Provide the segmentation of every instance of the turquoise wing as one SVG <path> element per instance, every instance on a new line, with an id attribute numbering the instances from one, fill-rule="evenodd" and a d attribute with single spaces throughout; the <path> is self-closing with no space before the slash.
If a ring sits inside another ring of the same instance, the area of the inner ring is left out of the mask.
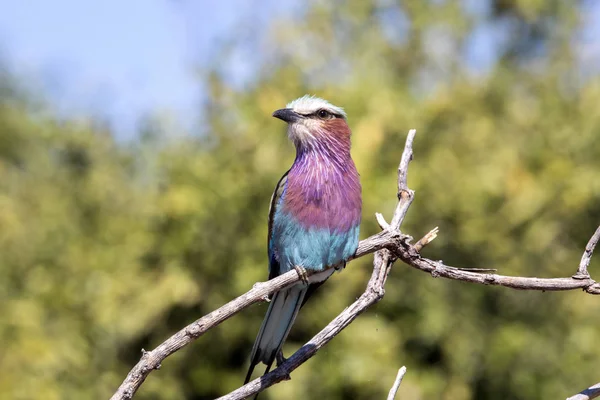
<path id="1" fill-rule="evenodd" d="M 270 204 L 268 222 L 268 246 L 269 268 L 269 280 L 281 274 L 278 254 L 273 245 L 273 222 L 275 213 L 280 205 L 285 192 L 289 170 L 280 178 L 273 193 Z"/>

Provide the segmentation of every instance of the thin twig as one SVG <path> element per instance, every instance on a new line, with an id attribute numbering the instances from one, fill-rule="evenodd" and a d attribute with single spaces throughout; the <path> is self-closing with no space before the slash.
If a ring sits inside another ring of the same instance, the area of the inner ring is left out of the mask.
<path id="1" fill-rule="evenodd" d="M 433 241 L 437 236 L 439 232 L 439 229 L 440 228 L 436 227 L 429 232 L 414 245 L 415 250 L 419 252 L 427 245 Z"/>
<path id="2" fill-rule="evenodd" d="M 578 270 L 574 277 L 579 279 L 583 278 L 589 278 L 588 266 L 589 266 L 593 252 L 597 244 L 600 239 L 600 225 L 596 230 L 594 234 L 590 239 L 588 243 L 582 256 Z"/>
<path id="3" fill-rule="evenodd" d="M 399 389 L 400 385 L 407 370 L 405 366 L 402 366 L 399 370 L 397 374 L 397 376 L 393 385 L 389 392 L 387 399 L 388 400 L 394 400 Z"/>
<path id="4" fill-rule="evenodd" d="M 578 394 L 568 398 L 567 400 L 591 400 L 600 397 L 600 383 L 598 383 L 586 389 L 585 389 Z"/>
<path id="5" fill-rule="evenodd" d="M 416 129 L 411 129 L 408 134 L 405 146 L 398 169 L 398 190 L 397 195 L 399 200 L 390 225 L 392 230 L 398 230 L 405 217 L 414 196 L 414 191 L 410 190 L 407 185 L 408 166 L 413 157 L 413 151 L 412 146 L 416 133 Z"/>
<path id="6" fill-rule="evenodd" d="M 380 213 L 375 213 L 376 219 L 378 223 L 378 224 L 382 230 L 387 230 L 391 227 L 389 225 L 382 214 Z"/>

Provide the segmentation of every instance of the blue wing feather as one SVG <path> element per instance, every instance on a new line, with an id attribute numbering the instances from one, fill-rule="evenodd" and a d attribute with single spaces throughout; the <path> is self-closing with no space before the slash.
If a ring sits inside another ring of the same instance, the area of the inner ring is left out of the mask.
<path id="1" fill-rule="evenodd" d="M 279 267 L 279 258 L 273 246 L 273 223 L 275 214 L 280 204 L 285 191 L 289 169 L 279 180 L 272 195 L 270 204 L 268 222 L 268 247 L 269 269 L 269 280 L 281 274 L 281 271 Z"/>

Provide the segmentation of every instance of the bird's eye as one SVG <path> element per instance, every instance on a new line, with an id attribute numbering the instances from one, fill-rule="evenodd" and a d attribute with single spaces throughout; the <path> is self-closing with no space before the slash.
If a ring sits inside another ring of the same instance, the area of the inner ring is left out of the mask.
<path id="1" fill-rule="evenodd" d="M 322 109 L 318 111 L 317 114 L 319 118 L 326 119 L 330 117 L 330 113 L 327 111 Z"/>

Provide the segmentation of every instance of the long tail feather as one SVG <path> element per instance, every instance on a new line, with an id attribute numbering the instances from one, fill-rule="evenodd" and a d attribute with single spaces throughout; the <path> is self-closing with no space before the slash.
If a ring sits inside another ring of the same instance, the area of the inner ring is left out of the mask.
<path id="1" fill-rule="evenodd" d="M 261 361 L 267 365 L 266 373 L 269 371 L 288 334 L 300 308 L 307 290 L 307 287 L 303 285 L 297 285 L 287 289 L 276 293 L 273 297 L 258 334 L 253 347 L 250 359 L 251 359 L 250 366 L 244 384 L 248 383 L 255 367 Z"/>

